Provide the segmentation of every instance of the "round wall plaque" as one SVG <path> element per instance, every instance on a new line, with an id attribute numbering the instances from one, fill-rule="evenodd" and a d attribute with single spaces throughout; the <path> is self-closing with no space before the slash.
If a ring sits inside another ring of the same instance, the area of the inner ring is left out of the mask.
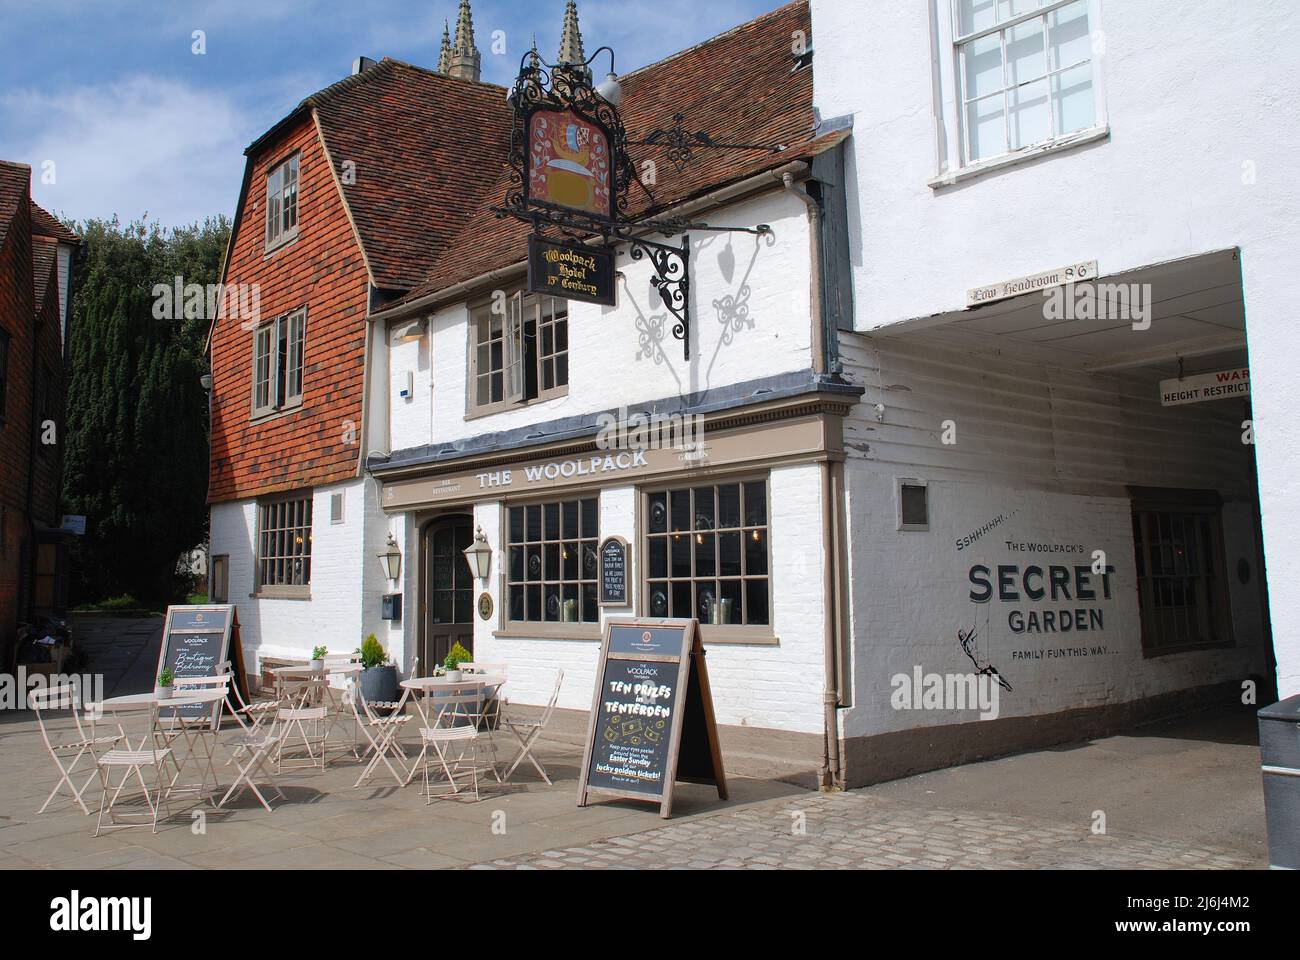
<path id="1" fill-rule="evenodd" d="M 477 605 L 479 615 L 482 620 L 486 621 L 490 619 L 493 613 L 494 605 L 491 594 L 487 592 L 482 592 L 478 598 Z"/>

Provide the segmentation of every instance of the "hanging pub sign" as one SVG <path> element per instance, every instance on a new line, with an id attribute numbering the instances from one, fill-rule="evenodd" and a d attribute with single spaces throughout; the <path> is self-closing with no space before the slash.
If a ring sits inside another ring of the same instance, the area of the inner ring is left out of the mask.
<path id="1" fill-rule="evenodd" d="M 576 211 L 601 220 L 612 220 L 614 194 L 611 182 L 611 138 L 605 127 L 593 119 L 583 118 L 574 109 L 533 109 L 527 116 L 528 173 L 525 185 L 527 203 Z"/>
<path id="2" fill-rule="evenodd" d="M 674 783 L 679 780 L 716 786 L 720 800 L 728 796 L 698 621 L 689 619 L 612 619 L 606 623 L 579 786 L 578 806 L 585 806 L 593 797 L 641 800 L 660 804 L 660 817 L 671 816 Z"/>
<path id="3" fill-rule="evenodd" d="M 611 306 L 615 306 L 614 267 L 614 255 L 611 249 L 577 244 L 566 244 L 549 241 L 533 235 L 528 240 L 528 292 L 545 294 L 569 300 L 576 300 Z"/>

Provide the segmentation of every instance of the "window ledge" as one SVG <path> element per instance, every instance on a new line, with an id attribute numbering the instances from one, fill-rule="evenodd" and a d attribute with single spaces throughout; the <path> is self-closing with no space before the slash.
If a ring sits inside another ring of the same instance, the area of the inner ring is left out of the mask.
<path id="1" fill-rule="evenodd" d="M 539 623 L 531 626 L 521 624 L 492 631 L 493 638 L 548 640 L 591 641 L 600 642 L 602 638 L 602 631 L 599 624 L 563 623 Z"/>
<path id="2" fill-rule="evenodd" d="M 701 624 L 700 628 L 701 640 L 706 646 L 713 645 L 741 645 L 776 646 L 780 644 L 779 638 L 771 634 L 758 631 L 737 630 L 733 628 L 711 626 L 707 624 Z"/>
<path id="3" fill-rule="evenodd" d="M 1018 151 L 974 163 L 936 176 L 928 181 L 928 187 L 937 190 L 990 173 L 1028 162 L 1043 156 L 1065 151 L 1073 148 L 1109 138 L 1109 125 L 1102 125 L 1036 144 Z"/>
<path id="4" fill-rule="evenodd" d="M 263 259 L 268 259 L 280 250 L 293 244 L 298 238 L 300 234 L 296 227 L 293 232 L 289 234 L 285 234 L 271 244 L 266 246 Z"/>
<path id="5" fill-rule="evenodd" d="M 248 594 L 250 598 L 261 600 L 279 600 L 310 601 L 312 598 L 309 591 L 300 592 L 282 592 L 267 590 L 266 589 Z"/>
<path id="6" fill-rule="evenodd" d="M 250 415 L 249 422 L 252 424 L 261 424 L 287 415 L 304 409 L 301 401 L 281 408 L 263 412 L 260 412 Z"/>

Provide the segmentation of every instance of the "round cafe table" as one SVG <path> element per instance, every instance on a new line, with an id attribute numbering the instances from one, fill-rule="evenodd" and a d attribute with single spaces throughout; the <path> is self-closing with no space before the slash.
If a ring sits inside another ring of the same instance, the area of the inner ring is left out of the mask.
<path id="1" fill-rule="evenodd" d="M 160 714 L 167 710 L 189 706 L 216 704 L 225 699 L 224 689 L 196 689 L 175 692 L 169 697 L 159 698 L 155 692 L 119 696 L 85 705 L 93 726 L 102 713 L 133 712 L 150 711 L 149 729 L 141 735 L 137 749 L 144 750 L 150 739 L 154 740 L 156 750 L 167 744 L 167 733 L 174 734 L 171 744 L 179 737 L 185 744 L 184 754 L 174 748 L 171 757 L 175 771 L 167 788 L 169 792 L 176 789 L 185 764 L 192 759 L 200 764 L 202 780 L 192 787 L 186 785 L 180 789 L 196 789 L 201 795 L 210 775 L 215 789 L 218 783 L 213 762 L 213 749 L 207 738 L 211 736 L 214 740 L 217 731 L 211 723 L 180 723 L 165 732 L 159 725 Z M 205 765 L 198 753 L 199 746 L 207 758 Z M 119 722 L 118 729 L 126 736 Z M 127 737 L 128 748 L 131 740 Z"/>
<path id="2" fill-rule="evenodd" d="M 403 695 L 404 700 L 409 694 L 415 694 L 414 701 L 424 726 L 429 727 L 430 721 L 424 705 L 431 695 L 441 690 L 469 688 L 476 687 L 488 689 L 494 689 L 505 683 L 506 677 L 490 674 L 466 674 L 461 681 L 452 681 L 444 677 L 414 677 L 400 681 L 400 686 L 406 691 Z"/>

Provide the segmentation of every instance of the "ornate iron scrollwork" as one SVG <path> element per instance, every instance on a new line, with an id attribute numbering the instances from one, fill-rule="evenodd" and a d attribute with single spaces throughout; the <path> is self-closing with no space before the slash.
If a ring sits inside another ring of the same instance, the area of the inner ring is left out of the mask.
<path id="1" fill-rule="evenodd" d="M 631 259 L 636 260 L 648 259 L 654 272 L 651 281 L 667 310 L 672 314 L 676 321 L 672 329 L 673 336 L 683 342 L 684 357 L 688 362 L 690 358 L 689 247 L 689 236 L 683 235 L 680 248 L 638 238 L 629 238 Z"/>
<path id="2" fill-rule="evenodd" d="M 736 231 L 760 235 L 770 232 L 770 227 L 714 227 L 682 217 L 633 221 L 627 215 L 628 190 L 634 181 L 641 184 L 626 148 L 631 143 L 667 148 L 667 156 L 679 171 L 691 162 L 697 148 L 780 151 L 785 147 L 719 143 L 704 131 L 687 132 L 683 113 L 673 115 L 674 127 L 657 130 L 642 140 L 629 140 L 617 107 L 597 93 L 591 82 L 590 63 L 603 51 L 609 51 L 613 77 L 613 52 L 604 46 L 582 64 L 551 64 L 541 59 L 535 47 L 522 58 L 519 73 L 508 99 L 514 110 L 509 157 L 509 179 L 502 205 L 492 209 L 499 217 L 512 216 L 531 223 L 535 234 L 544 235 L 548 227 L 577 242 L 600 236 L 605 244 L 627 242 L 632 260 L 648 260 L 653 270 L 652 284 L 675 321 L 671 334 L 683 342 L 685 360 L 690 360 L 689 239 L 684 232 L 689 229 Z M 608 139 L 611 195 L 608 218 L 583 210 L 558 206 L 529 196 L 529 119 L 539 110 L 568 111 L 603 130 Z M 682 235 L 680 247 L 631 236 L 631 230 L 656 232 L 665 236 Z"/>
<path id="3" fill-rule="evenodd" d="M 642 139 L 624 141 L 631 144 L 665 147 L 667 156 L 679 173 L 694 160 L 694 148 L 703 148 L 779 152 L 786 148 L 782 145 L 764 145 L 725 143 L 716 141 L 705 131 L 688 132 L 685 127 L 685 115 L 676 112 L 673 116 L 674 126 L 667 128 L 658 128 Z"/>

